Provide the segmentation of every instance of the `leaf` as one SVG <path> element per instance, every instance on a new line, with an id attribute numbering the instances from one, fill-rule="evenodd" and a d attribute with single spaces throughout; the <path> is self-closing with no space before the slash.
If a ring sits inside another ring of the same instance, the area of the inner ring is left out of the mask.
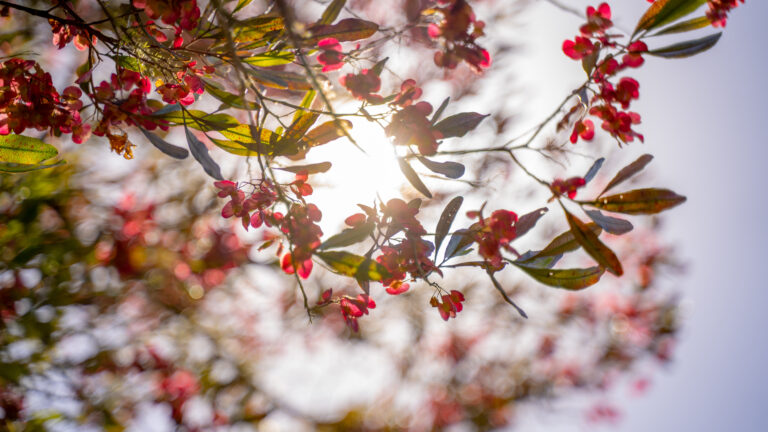
<path id="1" fill-rule="evenodd" d="M 320 245 L 319 249 L 329 249 L 349 246 L 363 241 L 369 238 L 375 228 L 375 224 L 372 222 L 367 222 L 356 227 L 344 229 L 341 233 L 332 236 Z"/>
<path id="2" fill-rule="evenodd" d="M 252 79 L 266 86 L 279 89 L 300 90 L 311 90 L 312 86 L 304 75 L 292 72 L 266 69 L 250 68 L 248 72 Z"/>
<path id="3" fill-rule="evenodd" d="M 464 200 L 462 196 L 457 196 L 448 203 L 444 209 L 440 217 L 436 228 L 435 241 L 435 260 L 437 257 L 438 252 L 445 237 L 448 233 L 453 222 Z"/>
<path id="4" fill-rule="evenodd" d="M 370 71 L 376 75 L 376 76 L 380 76 L 389 58 L 390 57 L 387 57 L 377 62 L 374 66 L 370 68 Z"/>
<path id="5" fill-rule="evenodd" d="M 598 158 L 593 164 L 590 168 L 585 176 L 584 175 L 585 184 L 590 182 L 596 175 L 599 171 L 603 164 L 605 160 L 605 158 Z"/>
<path id="6" fill-rule="evenodd" d="M 17 173 L 33 171 L 38 170 L 51 168 L 63 165 L 67 162 L 63 160 L 61 160 L 51 164 L 18 164 L 14 163 L 0 162 L 0 172 Z"/>
<path id="7" fill-rule="evenodd" d="M 434 129 L 440 132 L 443 138 L 456 137 L 463 137 L 468 132 L 476 128 L 484 118 L 485 118 L 489 115 L 484 115 L 474 112 L 466 112 L 453 115 L 446 118 L 435 125 Z"/>
<path id="8" fill-rule="evenodd" d="M 339 120 L 337 125 L 336 121 L 329 121 L 321 124 L 306 134 L 303 139 L 311 147 L 322 145 L 344 136 L 345 136 L 345 132 L 339 126 L 348 130 L 352 128 L 352 123 L 347 120 Z"/>
<path id="9" fill-rule="evenodd" d="M 492 270 L 486 267 L 486 271 L 492 282 L 494 286 L 499 292 L 507 303 L 514 307 L 517 311 L 522 317 L 527 319 L 528 317 L 525 311 L 516 304 L 506 293 L 501 285 L 495 277 Z"/>
<path id="10" fill-rule="evenodd" d="M 571 231 L 564 232 L 556 237 L 543 249 L 525 261 L 529 261 L 535 258 L 539 258 L 549 256 L 557 256 L 569 252 L 577 250 L 580 246 Z M 598 235 L 603 231 L 597 224 L 591 223 L 586 225 L 591 231 Z"/>
<path id="11" fill-rule="evenodd" d="M 602 195 L 610 189 L 619 184 L 625 181 L 644 169 L 647 164 L 651 162 L 653 156 L 649 154 L 644 154 L 636 160 L 623 168 L 619 171 L 598 196 Z"/>
<path id="12" fill-rule="evenodd" d="M 207 148 L 203 142 L 202 142 L 190 132 L 189 128 L 185 127 L 185 132 L 190 150 L 193 156 L 200 164 L 208 175 L 217 180 L 223 180 L 223 177 L 221 173 L 220 168 L 210 156 Z"/>
<path id="13" fill-rule="evenodd" d="M 171 157 L 178 159 L 184 159 L 188 157 L 189 153 L 187 149 L 173 145 L 162 139 L 155 134 L 146 130 L 146 129 L 139 127 L 140 130 L 149 141 L 159 150 L 165 154 Z"/>
<path id="14" fill-rule="evenodd" d="M 305 45 L 314 46 L 321 40 L 327 38 L 334 38 L 341 42 L 358 40 L 368 38 L 377 32 L 379 27 L 376 23 L 356 18 L 346 18 L 333 25 L 322 24 L 312 26 L 309 30 L 312 36 L 303 40 Z"/>
<path id="15" fill-rule="evenodd" d="M 702 17 L 693 18 L 665 28 L 653 34 L 652 36 L 658 36 L 662 35 L 686 32 L 706 27 L 711 25 L 711 20 L 706 16 L 700 16 Z"/>
<path id="16" fill-rule="evenodd" d="M 161 115 L 153 114 L 153 116 L 158 117 L 173 123 L 190 127 L 197 130 L 206 131 L 219 131 L 236 127 L 241 124 L 235 118 L 228 114 L 223 113 L 211 114 L 198 110 L 178 110 L 166 113 Z"/>
<path id="17" fill-rule="evenodd" d="M 259 154 L 258 152 L 238 142 L 227 140 L 212 138 L 209 139 L 218 147 L 226 152 L 240 156 L 253 156 Z"/>
<path id="18" fill-rule="evenodd" d="M 317 23 L 320 24 L 330 24 L 336 19 L 346 3 L 346 0 L 333 0 L 328 6 L 323 13 L 320 19 Z"/>
<path id="19" fill-rule="evenodd" d="M 677 43 L 669 46 L 648 51 L 648 54 L 659 57 L 668 58 L 683 58 L 692 56 L 708 50 L 716 44 L 722 35 L 722 33 L 721 32 L 694 40 Z"/>
<path id="20" fill-rule="evenodd" d="M 526 214 L 520 217 L 515 225 L 516 231 L 516 238 L 521 237 L 534 227 L 537 222 L 542 216 L 548 212 L 548 208 L 544 207 L 533 211 Z"/>
<path id="21" fill-rule="evenodd" d="M 7 135 L 0 135 L 0 162 L 30 165 L 35 165 L 58 154 L 58 150 L 53 146 L 39 139 L 23 135 L 11 134 Z"/>
<path id="22" fill-rule="evenodd" d="M 429 122 L 433 125 L 437 122 L 444 111 L 447 107 L 450 100 L 450 97 L 446 97 L 438 108 L 433 115 L 431 121 Z"/>
<path id="23" fill-rule="evenodd" d="M 693 12 L 708 0 L 656 0 L 640 19 L 633 33 L 633 36 L 644 30 L 650 30 L 673 22 Z"/>
<path id="24" fill-rule="evenodd" d="M 314 253 L 322 260 L 334 271 L 339 274 L 360 279 L 361 275 L 369 280 L 374 281 L 381 281 L 387 273 L 385 268 L 376 262 L 361 256 L 342 251 L 324 251 Z M 361 266 L 364 262 L 368 262 L 368 268 L 362 267 L 362 272 L 360 271 Z"/>
<path id="25" fill-rule="evenodd" d="M 303 137 L 311 126 L 317 121 L 319 114 L 313 112 L 303 111 L 298 111 L 292 123 L 286 131 L 284 135 L 285 138 L 291 140 L 298 140 Z"/>
<path id="26" fill-rule="evenodd" d="M 398 163 L 401 170 L 405 176 L 412 186 L 428 198 L 432 198 L 432 195 L 428 188 L 426 187 L 417 174 L 404 158 L 398 156 Z"/>
<path id="27" fill-rule="evenodd" d="M 321 163 L 316 163 L 304 165 L 298 165 L 286 167 L 278 168 L 274 168 L 276 169 L 290 172 L 295 173 L 306 172 L 309 174 L 313 174 L 322 173 L 328 171 L 332 166 L 331 162 L 319 162 Z"/>
<path id="28" fill-rule="evenodd" d="M 516 266 L 533 278 L 539 282 L 549 286 L 575 291 L 583 289 L 597 283 L 605 270 L 604 268 L 597 266 L 584 269 L 552 269 L 533 267 L 516 262 L 511 262 Z"/>
<path id="29" fill-rule="evenodd" d="M 294 53 L 289 51 L 269 51 L 264 53 L 258 54 L 248 57 L 242 59 L 242 61 L 253 66 L 262 67 L 270 67 L 283 65 L 292 63 L 295 59 Z"/>
<path id="30" fill-rule="evenodd" d="M 599 210 L 585 210 L 585 213 L 596 223 L 607 232 L 616 235 L 620 235 L 629 232 L 633 229 L 633 225 L 629 221 L 604 215 Z"/>
<path id="31" fill-rule="evenodd" d="M 232 28 L 235 38 L 235 42 L 248 42 L 257 40 L 262 38 L 268 33 L 284 29 L 284 19 L 280 16 L 268 16 L 262 15 L 238 22 Z"/>
<path id="32" fill-rule="evenodd" d="M 132 56 L 119 55 L 114 57 L 114 60 L 116 64 L 126 69 L 136 72 L 141 72 L 141 65 L 138 59 Z"/>
<path id="33" fill-rule="evenodd" d="M 255 110 L 259 109 L 259 104 L 249 101 L 245 101 L 238 95 L 225 91 L 210 81 L 204 80 L 204 85 L 206 90 L 210 95 L 230 107 L 249 110 Z"/>
<path id="34" fill-rule="evenodd" d="M 417 158 L 425 167 L 434 172 L 445 176 L 452 179 L 457 179 L 463 176 L 465 172 L 465 166 L 459 163 L 450 161 L 442 162 L 433 161 L 421 156 L 417 156 Z"/>
<path id="35" fill-rule="evenodd" d="M 454 232 L 450 239 L 445 251 L 443 258 L 444 261 L 455 256 L 461 256 L 463 251 L 473 242 L 470 229 L 461 229 Z"/>
<path id="36" fill-rule="evenodd" d="M 558 255 L 546 256 L 538 256 L 539 251 L 529 251 L 517 258 L 516 262 L 521 263 L 529 267 L 542 268 L 552 268 L 563 256 L 562 254 Z"/>
<path id="37" fill-rule="evenodd" d="M 672 191 L 667 189 L 647 188 L 634 190 L 600 198 L 589 204 L 595 207 L 608 211 L 629 214 L 655 214 L 681 204 L 686 201 L 686 197 L 679 195 Z"/>
<path id="38" fill-rule="evenodd" d="M 236 6 L 233 10 L 233 14 L 237 12 L 246 6 L 251 3 L 252 0 L 239 0 Z"/>
<path id="39" fill-rule="evenodd" d="M 309 110 L 315 98 L 317 93 L 315 89 L 309 89 L 306 93 L 300 104 L 301 107 L 305 110 Z M 302 111 L 303 110 L 297 110 L 293 117 L 292 122 L 296 121 Z"/>
<path id="40" fill-rule="evenodd" d="M 575 239 L 590 256 L 609 271 L 617 276 L 621 276 L 623 273 L 621 263 L 615 253 L 599 240 L 598 236 L 585 224 L 580 220 L 569 212 L 563 207 L 568 222 Z"/>

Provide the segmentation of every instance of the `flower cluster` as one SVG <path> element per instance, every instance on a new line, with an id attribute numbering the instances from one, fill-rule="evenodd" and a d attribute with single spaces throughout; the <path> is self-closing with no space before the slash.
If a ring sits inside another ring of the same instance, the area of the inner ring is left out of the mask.
<path id="1" fill-rule="evenodd" d="M 433 129 L 430 121 L 427 117 L 433 110 L 432 105 L 424 101 L 412 104 L 412 98 L 408 98 L 408 90 L 405 93 L 401 92 L 402 98 L 398 98 L 402 103 L 406 104 L 403 109 L 393 114 L 390 124 L 385 128 L 385 132 L 388 136 L 394 138 L 395 145 L 417 145 L 420 154 L 427 156 L 436 154 L 438 147 L 438 139 L 442 138 L 442 134 L 438 131 Z"/>
<path id="2" fill-rule="evenodd" d="M 173 48 L 179 48 L 183 43 L 182 30 L 191 31 L 197 27 L 201 13 L 196 0 L 133 0 L 134 7 L 141 9 L 152 19 L 160 19 L 163 23 L 174 26 L 175 32 L 175 38 L 173 44 Z"/>
<path id="3" fill-rule="evenodd" d="M 90 126 L 82 123 L 79 110 L 83 107 L 80 98 L 82 91 L 74 86 L 66 88 L 60 95 L 53 85 L 51 75 L 43 71 L 35 61 L 12 58 L 0 64 L 0 135 L 6 135 L 12 132 L 18 134 L 29 128 L 40 130 L 50 130 L 51 134 L 71 133 L 74 142 L 81 143 L 87 139 L 90 133 Z"/>
<path id="4" fill-rule="evenodd" d="M 370 103 L 376 104 L 380 103 L 384 100 L 382 96 L 374 93 L 378 92 L 381 87 L 381 80 L 377 73 L 370 69 L 363 69 L 359 74 L 348 74 L 341 77 L 338 81 L 357 99 L 364 100 Z"/>
<path id="5" fill-rule="evenodd" d="M 204 84 L 200 77 L 213 72 L 213 67 L 209 66 L 205 66 L 201 68 L 195 68 L 196 60 L 188 63 L 184 69 L 176 72 L 177 83 L 168 83 L 162 84 L 157 87 L 157 91 L 162 97 L 163 101 L 169 104 L 174 104 L 178 103 L 185 106 L 192 104 L 195 100 L 194 94 L 202 94 L 204 91 Z"/>
<path id="6" fill-rule="evenodd" d="M 445 294 L 440 297 L 431 297 L 430 302 L 431 306 L 438 308 L 438 312 L 440 313 L 442 319 L 446 321 L 450 318 L 455 318 L 457 313 L 463 310 L 462 302 L 466 300 L 460 291 L 455 290 L 451 290 L 449 294 Z"/>
<path id="7" fill-rule="evenodd" d="M 112 74 L 109 81 L 103 81 L 94 88 L 93 99 L 99 105 L 102 116 L 93 133 L 98 136 L 104 136 L 111 132 L 110 130 L 123 124 L 128 126 L 137 125 L 149 130 L 153 130 L 159 127 L 167 131 L 167 122 L 154 119 L 150 117 L 160 106 L 148 104 L 147 97 L 151 89 L 150 79 L 137 72 L 122 68 L 118 68 L 116 72 Z M 121 91 L 128 92 L 127 96 L 117 94 Z"/>
<path id="8" fill-rule="evenodd" d="M 284 255 L 281 262 L 281 266 L 284 272 L 288 274 L 296 273 L 302 278 L 307 279 L 313 267 L 312 256 L 315 249 L 321 245 L 322 229 L 315 223 L 320 221 L 322 217 L 321 211 L 313 204 L 301 204 L 297 203 L 292 205 L 286 215 L 280 222 L 280 229 L 288 238 L 292 245 L 292 250 Z"/>
<path id="9" fill-rule="evenodd" d="M 317 45 L 320 52 L 317 57 L 318 62 L 323 65 L 322 72 L 328 72 L 340 69 L 344 64 L 344 55 L 341 50 L 341 46 L 338 40 L 334 38 L 326 38 L 319 41 Z"/>
<path id="10" fill-rule="evenodd" d="M 267 180 L 262 180 L 248 198 L 245 197 L 245 193 L 238 188 L 238 184 L 233 182 L 224 180 L 215 182 L 214 185 L 219 189 L 218 196 L 221 198 L 230 197 L 230 201 L 228 201 L 222 209 L 221 215 L 225 218 L 236 216 L 241 219 L 243 227 L 247 230 L 249 226 L 256 228 L 260 227 L 264 224 L 269 227 L 278 224 L 282 220 L 282 216 L 279 212 L 273 213 L 271 210 L 272 205 L 276 202 L 277 194 L 272 183 Z"/>
<path id="11" fill-rule="evenodd" d="M 346 324 L 355 332 L 359 332 L 359 325 L 357 319 L 368 314 L 368 310 L 376 307 L 374 300 L 367 295 L 360 294 L 355 298 L 344 296 L 339 302 L 340 310 Z"/>
<path id="12" fill-rule="evenodd" d="M 709 9 L 706 14 L 714 27 L 726 27 L 727 16 L 730 11 L 738 6 L 738 2 L 744 3 L 746 0 L 709 0 L 708 3 Z"/>
<path id="13" fill-rule="evenodd" d="M 616 46 L 606 31 L 612 27 L 611 12 L 608 3 L 603 3 L 596 8 L 589 6 L 587 10 L 587 23 L 581 26 L 580 35 L 571 40 L 564 41 L 562 49 L 567 56 L 575 60 L 594 58 L 594 68 L 591 73 L 591 80 L 599 87 L 590 101 L 591 107 L 588 113 L 602 119 L 601 127 L 622 143 L 632 142 L 636 138 L 643 141 L 643 136 L 632 129 L 633 125 L 641 123 L 640 115 L 635 112 L 627 111 L 632 101 L 639 97 L 639 83 L 631 77 L 622 77 L 616 84 L 609 80 L 627 68 L 639 68 L 644 62 L 642 54 L 648 51 L 647 45 L 641 41 L 634 41 L 627 46 L 621 61 L 617 60 L 612 54 L 599 61 L 596 61 L 602 48 Z M 591 120 L 580 119 L 575 123 L 570 139 L 575 144 L 579 137 L 585 140 L 591 140 L 594 136 L 594 125 Z"/>
<path id="14" fill-rule="evenodd" d="M 569 199 L 574 199 L 577 194 L 577 189 L 585 186 L 586 182 L 584 178 L 580 177 L 573 177 L 565 180 L 559 179 L 555 179 L 550 186 L 551 190 L 555 196 L 567 195 Z"/>
<path id="15" fill-rule="evenodd" d="M 435 53 L 434 60 L 435 64 L 442 68 L 453 69 L 462 61 L 467 62 L 472 70 L 479 73 L 484 69 L 490 67 L 491 59 L 488 51 L 477 44 L 476 39 L 484 35 L 485 22 L 477 20 L 471 6 L 464 0 L 437 0 L 444 7 L 439 7 L 434 10 L 443 17 L 439 22 L 430 24 L 428 28 L 429 37 L 441 40 L 442 50 Z"/>
<path id="16" fill-rule="evenodd" d="M 63 23 L 57 20 L 49 19 L 49 23 L 53 34 L 52 41 L 59 49 L 63 48 L 74 39 L 74 45 L 78 50 L 82 51 L 86 49 L 91 45 L 95 45 L 97 41 L 97 37 L 86 30 L 85 29 Z"/>
<path id="17" fill-rule="evenodd" d="M 510 244 L 516 237 L 516 225 L 518 218 L 517 214 L 511 211 L 501 209 L 493 212 L 489 218 L 484 219 L 479 211 L 471 211 L 467 213 L 467 217 L 480 219 L 470 229 L 470 235 L 473 241 L 478 244 L 478 252 L 491 266 L 493 270 L 499 270 L 503 268 L 502 259 L 500 248 L 504 248 L 512 252 L 513 250 Z"/>

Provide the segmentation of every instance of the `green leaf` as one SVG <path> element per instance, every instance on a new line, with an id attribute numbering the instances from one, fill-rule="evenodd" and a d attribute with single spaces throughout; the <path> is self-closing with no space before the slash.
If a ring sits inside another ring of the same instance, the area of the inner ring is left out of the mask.
<path id="1" fill-rule="evenodd" d="M 0 135 L 0 162 L 29 165 L 35 165 L 58 154 L 57 149 L 53 146 L 44 142 L 39 139 L 23 135 L 10 134 L 8 135 Z"/>
<path id="2" fill-rule="evenodd" d="M 599 210 L 585 210 L 585 213 L 596 223 L 608 233 L 616 235 L 621 235 L 631 231 L 633 229 L 633 225 L 629 221 L 604 215 Z"/>
<path id="3" fill-rule="evenodd" d="M 307 80 L 306 76 L 293 72 L 264 69 L 251 68 L 248 72 L 253 79 L 266 86 L 279 89 L 300 90 L 308 90 L 312 89 L 312 85 Z"/>
<path id="4" fill-rule="evenodd" d="M 328 171 L 332 166 L 331 162 L 319 162 L 321 163 L 316 163 L 304 165 L 298 165 L 286 167 L 276 168 L 275 169 L 286 171 L 294 173 L 306 172 L 309 174 L 313 174 L 322 173 Z"/>
<path id="5" fill-rule="evenodd" d="M 313 112 L 303 111 L 297 111 L 297 115 L 295 116 L 293 121 L 284 134 L 284 138 L 291 140 L 298 140 L 303 137 L 312 125 L 316 122 L 319 117 L 319 114 Z"/>
<path id="6" fill-rule="evenodd" d="M 320 19 L 317 23 L 320 24 L 331 24 L 336 19 L 346 3 L 346 0 L 333 0 L 327 7 L 323 13 Z"/>
<path id="7" fill-rule="evenodd" d="M 225 91 L 210 81 L 204 79 L 204 85 L 207 92 L 212 96 L 228 106 L 235 108 L 249 110 L 257 110 L 260 106 L 256 102 L 245 101 L 238 95 Z"/>
<path id="8" fill-rule="evenodd" d="M 280 16 L 268 16 L 262 15 L 238 22 L 233 26 L 232 30 L 235 36 L 235 42 L 249 42 L 263 38 L 267 33 L 284 30 L 284 19 Z"/>
<path id="9" fill-rule="evenodd" d="M 51 164 L 20 164 L 12 163 L 0 162 L 0 172 L 17 173 L 33 171 L 38 170 L 51 168 L 63 165 L 67 162 L 61 160 Z"/>
<path id="10" fill-rule="evenodd" d="M 233 128 L 241 124 L 235 118 L 228 114 L 223 113 L 211 114 L 198 110 L 178 110 L 162 114 L 158 117 L 178 125 L 184 125 L 200 131 L 220 131 Z"/>
<path id="11" fill-rule="evenodd" d="M 141 72 L 141 65 L 139 61 L 136 57 L 130 56 L 119 55 L 114 58 L 116 64 L 126 69 L 137 72 Z"/>
<path id="12" fill-rule="evenodd" d="M 548 212 L 548 208 L 544 207 L 533 211 L 526 214 L 520 217 L 515 225 L 516 231 L 516 239 L 522 236 L 532 229 L 536 224 L 540 218 Z"/>
<path id="13" fill-rule="evenodd" d="M 327 38 L 334 38 L 341 42 L 350 41 L 354 41 L 368 38 L 377 32 L 379 27 L 376 23 L 356 18 L 346 18 L 333 25 L 324 24 L 312 26 L 309 30 L 312 36 L 303 40 L 305 45 L 312 46 L 316 45 L 321 40 Z"/>
<path id="14" fill-rule="evenodd" d="M 411 184 L 414 188 L 420 192 L 428 198 L 432 198 L 432 195 L 428 188 L 426 187 L 417 174 L 404 158 L 398 156 L 398 163 L 401 170 L 407 179 Z"/>
<path id="15" fill-rule="evenodd" d="M 648 188 L 634 190 L 600 198 L 588 204 L 606 211 L 629 214 L 655 214 L 681 204 L 686 201 L 686 197 L 681 196 L 670 190 L 666 189 Z"/>
<path id="16" fill-rule="evenodd" d="M 341 233 L 332 236 L 320 245 L 319 249 L 330 249 L 349 246 L 363 241 L 369 238 L 375 228 L 375 224 L 372 222 L 367 222 L 356 227 L 344 229 Z"/>
<path id="17" fill-rule="evenodd" d="M 377 262 L 358 255 L 343 251 L 323 251 L 314 253 L 332 269 L 332 270 L 339 274 L 359 279 L 361 275 L 371 281 L 381 281 L 387 273 L 385 268 L 379 264 Z M 368 263 L 367 269 L 363 264 Z"/>
<path id="18" fill-rule="evenodd" d="M 686 32 L 706 27 L 711 25 L 711 20 L 706 16 L 700 16 L 702 17 L 693 18 L 673 25 L 660 30 L 651 36 L 658 36 L 662 35 Z"/>
<path id="19" fill-rule="evenodd" d="M 293 52 L 289 51 L 269 51 L 264 53 L 248 57 L 242 59 L 242 61 L 253 66 L 262 67 L 269 67 L 283 65 L 291 63 L 295 60 L 295 56 Z"/>
<path id="20" fill-rule="evenodd" d="M 338 125 L 336 121 L 329 121 L 321 124 L 306 134 L 303 139 L 311 147 L 322 145 L 337 139 L 346 135 L 343 129 L 350 130 L 353 126 L 351 122 L 347 120 L 338 120 Z"/>
<path id="21" fill-rule="evenodd" d="M 417 158 L 425 167 L 434 172 L 445 176 L 452 179 L 457 179 L 463 176 L 465 172 L 465 166 L 459 163 L 450 161 L 442 162 L 437 162 L 418 155 Z"/>
<path id="22" fill-rule="evenodd" d="M 511 262 L 516 266 L 533 278 L 539 282 L 549 286 L 575 291 L 583 289 L 597 283 L 605 270 L 604 268 L 597 266 L 584 269 L 552 269 L 533 267 L 517 262 Z"/>
<path id="23" fill-rule="evenodd" d="M 146 130 L 140 126 L 139 129 L 149 141 L 159 150 L 167 155 L 177 159 L 184 159 L 188 157 L 189 153 L 186 149 L 173 145 L 162 139 L 155 134 Z"/>
<path id="24" fill-rule="evenodd" d="M 435 125 L 434 129 L 440 132 L 443 138 L 456 137 L 463 137 L 468 132 L 476 128 L 484 118 L 485 118 L 489 115 L 484 115 L 474 112 L 466 112 L 453 115 L 446 118 Z"/>
<path id="25" fill-rule="evenodd" d="M 377 76 L 380 76 L 389 58 L 387 57 L 377 62 L 370 70 L 373 73 Z"/>
<path id="26" fill-rule="evenodd" d="M 435 260 L 437 255 L 444 239 L 448 233 L 453 222 L 463 202 L 463 197 L 459 196 L 451 200 L 444 209 L 440 217 L 436 228 L 435 241 Z"/>
<path id="27" fill-rule="evenodd" d="M 567 220 L 575 239 L 590 256 L 609 271 L 617 276 L 621 276 L 623 272 L 621 263 L 613 251 L 600 241 L 598 237 L 589 227 L 563 207 Z"/>
<path id="28" fill-rule="evenodd" d="M 237 12 L 249 4 L 250 4 L 252 0 L 239 0 L 236 6 L 233 10 L 233 14 Z"/>
<path id="29" fill-rule="evenodd" d="M 216 162 L 210 157 L 208 150 L 204 143 L 202 142 L 190 132 L 189 128 L 185 127 L 185 132 L 190 150 L 193 156 L 200 164 L 208 175 L 217 180 L 223 180 L 223 177 L 221 173 L 220 168 Z"/>
<path id="30" fill-rule="evenodd" d="M 254 156 L 260 153 L 255 150 L 238 142 L 227 140 L 222 139 L 210 138 L 213 143 L 218 147 L 226 152 L 240 156 Z"/>
<path id="31" fill-rule="evenodd" d="M 659 57 L 668 58 L 683 58 L 692 56 L 708 50 L 716 44 L 722 35 L 722 32 L 694 40 L 677 43 L 669 46 L 648 51 L 648 54 Z"/>
<path id="32" fill-rule="evenodd" d="M 650 30 L 671 23 L 688 15 L 696 10 L 708 0 L 656 0 L 640 19 L 633 34 L 633 36 L 644 30 Z"/>
<path id="33" fill-rule="evenodd" d="M 619 171 L 598 196 L 602 195 L 615 186 L 627 180 L 645 168 L 645 166 L 653 160 L 653 156 L 649 154 L 644 154 L 636 160 L 623 168 Z"/>

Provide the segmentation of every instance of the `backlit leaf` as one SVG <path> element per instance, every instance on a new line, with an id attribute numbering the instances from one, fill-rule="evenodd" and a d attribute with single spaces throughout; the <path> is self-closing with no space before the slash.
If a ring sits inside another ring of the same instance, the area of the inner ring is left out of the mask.
<path id="1" fill-rule="evenodd" d="M 10 134 L 8 135 L 0 135 L 0 162 L 19 164 L 34 165 L 57 155 L 59 151 L 53 146 L 46 143 L 39 139 L 23 135 Z"/>
<path id="2" fill-rule="evenodd" d="M 361 242 L 369 238 L 375 227 L 374 222 L 367 222 L 356 227 L 344 229 L 341 233 L 332 236 L 320 245 L 319 249 L 329 249 L 348 246 Z"/>
<path id="3" fill-rule="evenodd" d="M 702 17 L 693 18 L 670 26 L 660 30 L 651 36 L 658 36 L 662 35 L 686 32 L 706 27 L 711 25 L 711 20 L 706 16 L 700 16 Z"/>
<path id="4" fill-rule="evenodd" d="M 284 30 L 284 19 L 280 16 L 257 16 L 237 23 L 232 27 L 236 42 L 248 42 L 260 39 L 270 32 Z"/>
<path id="5" fill-rule="evenodd" d="M 656 0 L 640 19 L 633 34 L 646 30 L 650 30 L 673 22 L 693 12 L 708 0 Z"/>
<path id="6" fill-rule="evenodd" d="M 367 259 L 365 257 L 342 251 L 322 251 L 315 254 L 329 266 L 334 271 L 339 274 L 360 279 L 360 275 L 372 281 L 381 281 L 387 273 L 385 268 L 375 261 Z M 361 267 L 366 261 L 368 264 L 367 269 L 363 266 L 360 272 Z"/>
<path id="7" fill-rule="evenodd" d="M 269 51 L 264 53 L 248 57 L 242 59 L 242 61 L 248 64 L 259 67 L 270 67 L 288 64 L 294 62 L 295 56 L 291 51 Z"/>
<path id="8" fill-rule="evenodd" d="M 338 127 L 340 126 L 348 130 L 352 128 L 352 123 L 347 120 L 338 120 L 339 125 L 334 121 L 329 121 L 321 124 L 310 131 L 303 138 L 307 143 L 311 147 L 322 145 L 339 138 L 345 136 L 344 130 Z"/>
<path id="9" fill-rule="evenodd" d="M 428 198 L 432 198 L 432 195 L 428 188 L 426 187 L 417 174 L 404 158 L 400 157 L 398 159 L 399 166 L 406 178 L 411 184 L 414 188 L 420 192 Z"/>
<path id="10" fill-rule="evenodd" d="M 61 160 L 51 164 L 20 164 L 14 163 L 0 162 L 0 172 L 15 173 L 27 172 L 32 171 L 51 168 L 63 165 L 67 162 Z"/>
<path id="11" fill-rule="evenodd" d="M 476 128 L 485 117 L 489 116 L 473 112 L 466 112 L 453 115 L 446 118 L 435 125 L 434 129 L 440 132 L 443 138 L 456 137 L 463 137 L 468 132 Z"/>
<path id="12" fill-rule="evenodd" d="M 723 34 L 721 32 L 694 40 L 677 43 L 669 46 L 648 51 L 648 54 L 659 57 L 670 58 L 683 58 L 692 56 L 708 50 L 714 46 Z"/>
<path id="13" fill-rule="evenodd" d="M 304 39 L 305 45 L 314 46 L 321 40 L 327 38 L 335 38 L 340 42 L 361 40 L 370 37 L 378 31 L 378 26 L 376 23 L 356 18 L 346 18 L 333 25 L 323 24 L 313 26 L 309 29 L 312 35 L 311 37 Z"/>
<path id="14" fill-rule="evenodd" d="M 556 237 L 543 249 L 530 258 L 538 258 L 548 256 L 554 256 L 561 255 L 565 253 L 577 250 L 580 246 L 571 231 L 564 232 Z M 596 224 L 590 222 L 587 226 L 595 235 L 599 235 L 603 230 Z"/>
<path id="15" fill-rule="evenodd" d="M 676 206 L 686 201 L 686 197 L 679 195 L 669 189 L 648 188 L 644 189 L 639 189 L 599 198 L 595 201 L 589 204 L 595 207 L 608 211 L 629 214 L 654 214 Z"/>
<path id="16" fill-rule="evenodd" d="M 604 272 L 604 268 L 597 266 L 584 269 L 552 269 L 533 267 L 517 262 L 511 262 L 516 266 L 533 278 L 543 284 L 550 286 L 574 291 L 583 289 L 597 283 Z"/>
<path id="17" fill-rule="evenodd" d="M 418 155 L 417 158 L 424 166 L 432 171 L 443 175 L 449 178 L 456 179 L 462 177 L 465 171 L 465 166 L 459 163 L 451 161 L 441 162 L 434 161 Z"/>
<path id="18" fill-rule="evenodd" d="M 254 110 L 258 109 L 259 105 L 255 102 L 245 101 L 238 95 L 226 91 L 209 81 L 205 80 L 204 81 L 206 92 L 229 107 L 241 109 Z"/>
<path id="19" fill-rule="evenodd" d="M 532 229 L 541 217 L 549 211 L 546 207 L 532 211 L 519 217 L 517 223 L 515 224 L 516 232 L 516 237 L 518 238 L 522 236 Z"/>
<path id="20" fill-rule="evenodd" d="M 190 150 L 193 156 L 200 164 L 208 175 L 217 180 L 223 180 L 223 177 L 221 173 L 220 168 L 216 162 L 210 157 L 208 150 L 204 143 L 199 140 L 186 126 L 185 131 Z"/>
<path id="21" fill-rule="evenodd" d="M 621 276 L 623 272 L 621 263 L 613 251 L 600 241 L 597 235 L 583 222 L 563 208 L 568 222 L 575 239 L 590 256 L 599 264 L 617 276 Z"/>
<path id="22" fill-rule="evenodd" d="M 633 229 L 633 225 L 629 221 L 604 215 L 600 211 L 594 210 L 585 210 L 585 213 L 596 223 L 607 232 L 616 235 L 625 234 Z"/>
<path id="23" fill-rule="evenodd" d="M 330 24 L 336 19 L 346 3 L 346 0 L 333 0 L 327 7 L 323 13 L 317 24 Z"/>
<path id="24" fill-rule="evenodd" d="M 328 171 L 332 166 L 331 162 L 322 162 L 318 163 L 303 165 L 298 165 L 286 167 L 276 168 L 275 169 L 286 171 L 294 173 L 306 172 L 309 174 L 313 174 L 322 173 Z"/>
<path id="25" fill-rule="evenodd" d="M 642 170 L 653 158 L 653 156 L 649 154 L 644 154 L 636 160 L 620 170 L 598 196 L 602 195 L 615 186 L 627 180 Z"/>
<path id="26" fill-rule="evenodd" d="M 189 153 L 187 149 L 173 145 L 162 139 L 155 134 L 146 130 L 140 126 L 139 128 L 144 136 L 158 149 L 167 155 L 177 159 L 184 159 L 188 157 Z"/>

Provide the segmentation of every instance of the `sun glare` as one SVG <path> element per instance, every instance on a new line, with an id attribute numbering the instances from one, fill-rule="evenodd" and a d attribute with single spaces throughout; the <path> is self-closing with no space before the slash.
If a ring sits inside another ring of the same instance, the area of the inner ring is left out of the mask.
<path id="1" fill-rule="evenodd" d="M 328 145 L 316 148 L 315 156 L 318 161 L 330 161 L 334 164 L 331 170 L 321 176 L 317 176 L 316 191 L 312 201 L 317 203 L 323 211 L 325 223 L 341 222 L 344 218 L 361 210 L 355 205 L 358 203 L 370 205 L 380 197 L 383 201 L 400 196 L 400 190 L 406 181 L 399 169 L 397 161 L 390 142 L 379 126 L 365 121 L 355 123 L 351 133 L 359 145 L 362 151 L 347 140 L 339 140 Z"/>

